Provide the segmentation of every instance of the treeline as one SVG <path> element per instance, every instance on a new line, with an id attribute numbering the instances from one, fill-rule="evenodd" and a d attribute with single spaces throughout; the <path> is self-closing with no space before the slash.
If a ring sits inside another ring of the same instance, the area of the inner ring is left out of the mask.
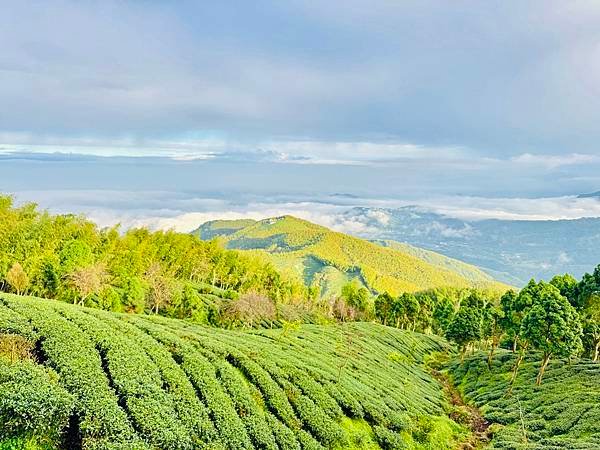
<path id="1" fill-rule="evenodd" d="M 152 232 L 147 229 L 132 229 L 121 233 L 118 227 L 102 229 L 83 217 L 72 215 L 53 215 L 37 209 L 35 204 L 14 205 L 11 197 L 0 195 L 0 291 L 31 295 L 114 311 L 155 313 L 180 318 L 195 318 L 200 322 L 210 321 L 209 314 L 220 311 L 219 300 L 234 300 L 247 293 L 261 296 L 276 304 L 298 301 L 307 297 L 307 290 L 299 281 L 284 277 L 262 258 L 224 249 L 215 242 L 204 242 L 191 235 L 172 232 Z"/>
<path id="2" fill-rule="evenodd" d="M 374 314 L 383 324 L 425 332 L 433 332 L 444 336 L 455 343 L 459 348 L 462 359 L 468 350 L 484 349 L 488 351 L 488 364 L 492 364 L 494 353 L 500 345 L 518 354 L 513 371 L 512 382 L 516 379 L 517 372 L 527 352 L 538 352 L 542 363 L 535 383 L 541 384 L 545 369 L 553 357 L 567 358 L 586 356 L 598 362 L 600 350 L 600 264 L 592 274 L 585 274 L 580 281 L 568 274 L 555 276 L 548 282 L 531 280 L 520 292 L 509 290 L 499 298 L 494 294 L 473 290 L 433 290 L 415 294 L 406 293 L 394 298 L 386 293 L 381 294 L 374 300 Z"/>

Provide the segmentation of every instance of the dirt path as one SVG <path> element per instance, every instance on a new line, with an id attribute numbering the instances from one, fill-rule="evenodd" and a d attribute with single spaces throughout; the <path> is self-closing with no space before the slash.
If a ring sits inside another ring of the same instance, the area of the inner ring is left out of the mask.
<path id="1" fill-rule="evenodd" d="M 454 386 L 446 374 L 434 369 L 430 369 L 430 373 L 442 384 L 445 393 L 447 397 L 454 409 L 450 416 L 451 419 L 469 428 L 472 433 L 466 440 L 457 446 L 457 450 L 471 450 L 484 448 L 491 439 L 491 434 L 488 429 L 491 423 L 486 420 L 477 408 L 466 403 L 459 392 Z"/>

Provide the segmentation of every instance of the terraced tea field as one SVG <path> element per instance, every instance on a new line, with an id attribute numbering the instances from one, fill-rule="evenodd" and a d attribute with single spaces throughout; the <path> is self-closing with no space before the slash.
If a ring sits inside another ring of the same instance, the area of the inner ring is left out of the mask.
<path id="1" fill-rule="evenodd" d="M 371 324 L 359 323 L 331 326 L 310 325 L 273 330 L 235 331 L 207 328 L 161 317 L 115 314 L 41 299 L 2 295 L 0 299 L 0 448 L 64 448 L 103 449 L 182 449 L 205 448 L 294 450 L 332 448 L 451 449 L 467 432 L 445 416 L 446 405 L 440 385 L 427 373 L 422 364 L 428 354 L 446 349 L 442 339 Z"/>
<path id="2" fill-rule="evenodd" d="M 550 363 L 541 386 L 535 386 L 534 382 L 540 363 L 538 358 L 530 356 L 523 362 L 511 396 L 506 395 L 515 358 L 512 353 L 504 351 L 496 358 L 490 372 L 486 363 L 485 355 L 479 354 L 465 360 L 464 367 L 456 362 L 451 368 L 450 373 L 466 397 L 481 409 L 488 420 L 494 423 L 493 427 L 495 431 L 490 447 L 496 449 L 530 449 L 549 450 L 566 449 L 585 450 L 600 449 L 600 364 L 584 360 L 571 364 L 567 361 L 555 360 Z"/>

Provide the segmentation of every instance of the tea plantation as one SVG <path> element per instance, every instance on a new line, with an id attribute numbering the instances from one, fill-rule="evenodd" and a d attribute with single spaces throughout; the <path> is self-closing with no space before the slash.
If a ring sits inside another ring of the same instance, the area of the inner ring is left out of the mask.
<path id="1" fill-rule="evenodd" d="M 193 449 L 197 448 L 293 450 L 333 448 L 374 449 L 453 449 L 468 432 L 445 416 L 446 402 L 439 384 L 426 371 L 422 362 L 432 353 L 447 349 L 442 339 L 373 324 L 359 323 L 325 326 L 309 325 L 247 331 L 236 331 L 208 328 L 161 317 L 110 313 L 47 300 L 2 294 L 0 298 L 0 449 Z"/>
<path id="2" fill-rule="evenodd" d="M 542 385 L 536 386 L 534 382 L 540 363 L 539 355 L 532 355 L 523 362 L 511 394 L 507 395 L 510 377 L 515 358 L 511 352 L 503 351 L 496 357 L 490 371 L 487 365 L 485 355 L 479 354 L 466 359 L 462 366 L 457 362 L 450 368 L 450 374 L 466 397 L 481 409 L 487 419 L 493 423 L 494 435 L 490 447 L 496 449 L 538 449 L 543 450 L 568 449 L 591 450 L 600 448 L 600 365 L 586 360 L 580 360 L 571 364 L 564 360 L 555 360 L 549 365 Z"/>

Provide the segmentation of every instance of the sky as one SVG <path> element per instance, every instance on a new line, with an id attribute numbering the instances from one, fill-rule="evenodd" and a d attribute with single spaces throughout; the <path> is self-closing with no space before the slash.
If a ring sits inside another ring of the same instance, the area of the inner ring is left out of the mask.
<path id="1" fill-rule="evenodd" d="M 186 229 L 196 220 L 232 215 L 263 216 L 291 211 L 309 217 L 348 206 L 399 206 L 417 203 L 454 216 L 551 219 L 600 215 L 596 199 L 575 199 L 577 194 L 600 190 L 600 4 L 596 1 L 396 1 L 392 0 L 270 1 L 168 2 L 145 0 L 65 1 L 3 1 L 0 25 L 0 191 L 57 211 L 85 212 L 103 224 L 117 222 Z"/>

